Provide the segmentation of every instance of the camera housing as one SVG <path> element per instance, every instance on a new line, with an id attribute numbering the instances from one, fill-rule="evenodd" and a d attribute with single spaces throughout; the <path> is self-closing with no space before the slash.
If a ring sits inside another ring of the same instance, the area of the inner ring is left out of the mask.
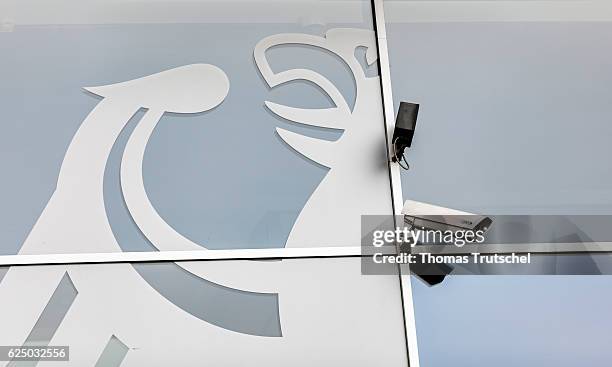
<path id="1" fill-rule="evenodd" d="M 411 228 L 420 228 L 424 230 L 449 231 L 481 231 L 485 232 L 489 229 L 493 222 L 489 217 L 425 203 L 411 200 L 407 200 L 404 205 L 402 212 L 404 219 L 404 223 Z M 452 273 L 453 267 L 447 264 L 429 264 L 417 263 L 410 266 L 411 272 L 414 274 L 429 286 L 433 286 L 442 282 L 446 276 Z"/>
<path id="2" fill-rule="evenodd" d="M 489 217 L 485 216 L 420 202 L 411 200 L 407 200 L 404 205 L 402 212 L 404 218 L 404 222 L 408 225 L 427 230 L 452 231 L 462 230 L 481 231 L 486 232 L 494 221 Z"/>
<path id="3" fill-rule="evenodd" d="M 393 153 L 392 162 L 399 162 L 403 159 L 404 149 L 411 147 L 417 120 L 419 108 L 419 104 L 417 104 L 406 102 L 401 102 L 399 107 L 394 131 L 392 139 L 393 149 Z"/>

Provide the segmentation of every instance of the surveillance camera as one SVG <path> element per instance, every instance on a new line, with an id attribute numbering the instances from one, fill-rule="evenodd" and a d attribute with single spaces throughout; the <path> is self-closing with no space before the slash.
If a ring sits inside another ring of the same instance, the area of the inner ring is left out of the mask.
<path id="1" fill-rule="evenodd" d="M 406 148 L 411 146 L 417 119 L 419 107 L 419 105 L 417 104 L 405 102 L 401 102 L 399 108 L 392 140 L 393 148 L 393 153 L 392 162 L 398 162 L 401 166 L 401 161 L 404 160 L 403 155 Z M 402 168 L 409 169 L 407 165 Z"/>
<path id="2" fill-rule="evenodd" d="M 407 200 L 403 208 L 402 212 L 405 224 L 413 228 L 417 228 L 425 230 L 443 231 L 482 231 L 483 235 L 489 229 L 492 223 L 492 219 L 486 216 L 470 213 L 411 200 Z M 431 264 L 417 263 L 410 266 L 410 270 L 414 274 L 429 286 L 433 286 L 442 282 L 446 276 L 452 273 L 453 267 L 447 264 Z"/>
<path id="3" fill-rule="evenodd" d="M 487 232 L 492 223 L 492 219 L 483 215 L 479 215 L 439 206 L 410 200 L 406 200 L 402 213 L 404 217 L 404 222 L 412 227 L 428 230 L 451 231 L 466 230 Z"/>

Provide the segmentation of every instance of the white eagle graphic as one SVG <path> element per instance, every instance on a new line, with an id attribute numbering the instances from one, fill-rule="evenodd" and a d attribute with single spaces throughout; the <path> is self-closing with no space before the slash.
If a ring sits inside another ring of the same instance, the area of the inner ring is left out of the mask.
<path id="1" fill-rule="evenodd" d="M 365 289 L 373 299 L 387 297 L 389 285 L 380 277 L 360 277 L 358 261 L 321 261 L 314 268 L 312 260 L 284 261 L 239 261 L 177 262 L 178 266 L 195 276 L 240 291 L 278 294 L 282 336 L 274 338 L 238 333 L 203 321 L 184 311 L 150 287 L 130 264 L 80 265 L 56 265 L 40 267 L 12 267 L 0 283 L 0 297 L 11 312 L 0 312 L 0 345 L 27 345 L 31 331 L 62 279 L 69 279 L 77 294 L 49 343 L 70 346 L 70 366 L 95 366 L 108 340 L 118 340 L 130 348 L 121 366 L 175 366 L 177 360 L 200 361 L 223 361 L 223 366 L 266 365 L 312 366 L 329 364 L 329 355 L 341 356 L 352 365 L 398 366 L 407 364 L 403 340 L 385 340 L 374 336 L 384 334 L 389 322 L 402 316 L 391 312 L 358 320 L 337 305 L 351 305 L 360 303 Z M 315 139 L 278 128 L 277 132 L 286 143 L 302 155 L 330 169 L 300 212 L 285 247 L 360 246 L 360 214 L 390 214 L 391 208 L 379 77 L 368 77 L 355 55 L 356 48 L 365 47 L 367 64 L 373 64 L 377 59 L 374 31 L 358 29 L 331 29 L 323 37 L 304 34 L 278 34 L 263 39 L 255 47 L 254 58 L 261 75 L 271 88 L 296 80 L 306 80 L 316 84 L 331 98 L 335 106 L 323 109 L 302 109 L 266 102 L 267 108 L 280 117 L 303 124 L 344 130 L 336 142 Z M 141 107 L 148 109 L 130 136 L 121 160 L 121 188 L 126 205 L 136 225 L 153 246 L 162 251 L 206 250 L 206 244 L 196 243 L 179 233 L 162 219 L 147 196 L 142 171 L 146 144 L 164 113 L 195 113 L 211 110 L 223 102 L 230 90 L 229 78 L 219 67 L 207 64 L 192 64 L 122 83 L 86 89 L 104 98 L 84 120 L 71 142 L 62 164 L 56 190 L 22 246 L 20 254 L 109 253 L 122 251 L 111 229 L 104 206 L 103 177 L 111 148 L 128 122 Z M 350 68 L 356 87 L 356 101 L 352 110 L 334 84 L 313 70 L 295 69 L 274 73 L 266 60 L 266 51 L 276 45 L 310 45 L 336 55 Z M 33 283 L 35 292 L 23 288 Z M 355 343 L 367 343 L 367 348 L 361 348 Z"/>

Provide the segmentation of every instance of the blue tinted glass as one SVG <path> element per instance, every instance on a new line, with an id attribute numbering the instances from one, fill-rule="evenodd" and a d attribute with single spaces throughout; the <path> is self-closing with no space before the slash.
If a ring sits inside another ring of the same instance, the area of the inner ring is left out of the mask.
<path id="1" fill-rule="evenodd" d="M 420 103 L 419 119 L 413 145 L 406 155 L 412 169 L 401 174 L 404 198 L 485 214 L 609 214 L 612 209 L 610 186 L 612 176 L 607 157 L 611 156 L 609 110 L 612 53 L 602 45 L 610 42 L 612 27 L 609 22 L 588 22 L 603 15 L 599 7 L 569 11 L 559 2 L 550 2 L 544 12 L 519 2 L 509 11 L 493 0 L 468 6 L 461 2 L 424 10 L 407 2 L 395 2 L 386 9 L 391 23 L 387 25 L 395 107 L 402 100 Z M 413 288 L 421 364 L 429 366 L 455 365 L 486 366 L 546 365 L 571 366 L 587 362 L 593 366 L 606 366 L 611 354 L 602 347 L 610 325 L 607 311 L 612 301 L 606 294 L 611 282 L 607 277 L 457 276 L 447 278 L 442 284 L 430 288 L 414 278 Z M 577 338 L 568 344 L 569 334 Z"/>
<path id="2" fill-rule="evenodd" d="M 369 1 L 336 2 L 329 1 L 284 5 L 255 2 L 236 8 L 228 3 L 151 3 L 143 13 L 143 4 L 95 3 L 75 3 L 69 14 L 43 4 L 33 9 L 11 9 L 0 31 L 0 67 L 3 71 L 0 100 L 3 109 L 0 163 L 4 171 L 0 189 L 1 254 L 16 254 L 25 242 L 38 243 L 25 252 L 59 252 L 100 251 L 99 247 L 88 248 L 89 235 L 102 243 L 101 236 L 75 222 L 71 225 L 84 228 L 73 245 L 57 250 L 49 242 L 48 232 L 72 232 L 57 228 L 49 216 L 71 223 L 71 216 L 87 222 L 88 215 L 65 205 L 51 215 L 46 207 L 54 200 L 60 169 L 71 145 L 79 142 L 75 135 L 87 116 L 94 120 L 108 99 L 82 89 L 128 81 L 187 65 L 203 63 L 218 66 L 229 80 L 229 91 L 221 103 L 200 113 L 163 113 L 146 145 L 142 168 L 143 185 L 153 208 L 167 225 L 182 236 L 209 249 L 284 247 L 301 211 L 328 174 L 331 167 L 298 153 L 277 134 L 277 127 L 324 142 L 341 140 L 344 130 L 298 124 L 278 116 L 263 104 L 267 101 L 304 109 L 334 108 L 336 104 L 317 83 L 297 80 L 270 88 L 254 59 L 254 47 L 266 37 L 288 33 L 324 37 L 330 29 L 349 28 L 373 32 L 371 9 Z M 112 147 L 105 163 L 100 163 L 104 200 L 90 199 L 105 211 L 96 220 L 106 217 L 119 246 L 110 250 L 146 251 L 155 250 L 130 213 L 121 187 L 120 168 L 127 141 L 145 117 L 152 115 L 144 103 L 141 109 L 125 111 L 125 127 L 109 142 L 100 133 L 98 141 L 106 149 Z M 333 84 L 350 109 L 358 109 L 356 80 L 345 59 L 324 48 L 290 43 L 270 48 L 266 55 L 273 73 L 299 68 L 314 70 Z M 366 54 L 365 47 L 356 47 L 354 56 L 366 77 L 376 81 L 376 68 Z M 77 191 L 87 190 L 83 172 L 70 173 L 75 181 L 74 195 L 65 196 L 79 202 Z M 372 138 L 384 151 L 382 114 L 370 122 L 380 133 Z M 388 190 L 375 190 L 382 206 L 391 208 Z M 380 108 L 379 91 L 368 103 Z M 92 159 L 88 150 L 82 159 Z M 385 170 L 378 170 L 376 175 L 385 176 Z M 58 235 L 58 241 L 71 242 Z M 335 206 L 329 199 L 324 205 Z"/>

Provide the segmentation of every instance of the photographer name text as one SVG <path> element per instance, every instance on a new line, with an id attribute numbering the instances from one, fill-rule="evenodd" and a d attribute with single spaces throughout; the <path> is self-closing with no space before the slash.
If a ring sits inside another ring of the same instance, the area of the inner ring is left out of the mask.
<path id="1" fill-rule="evenodd" d="M 419 253 L 415 254 L 403 253 L 395 255 L 376 253 L 372 255 L 373 263 L 382 264 L 471 264 L 531 264 L 531 253 L 519 254 L 515 253 L 505 254 L 491 254 L 471 253 L 468 255 L 440 255 L 428 253 Z"/>

